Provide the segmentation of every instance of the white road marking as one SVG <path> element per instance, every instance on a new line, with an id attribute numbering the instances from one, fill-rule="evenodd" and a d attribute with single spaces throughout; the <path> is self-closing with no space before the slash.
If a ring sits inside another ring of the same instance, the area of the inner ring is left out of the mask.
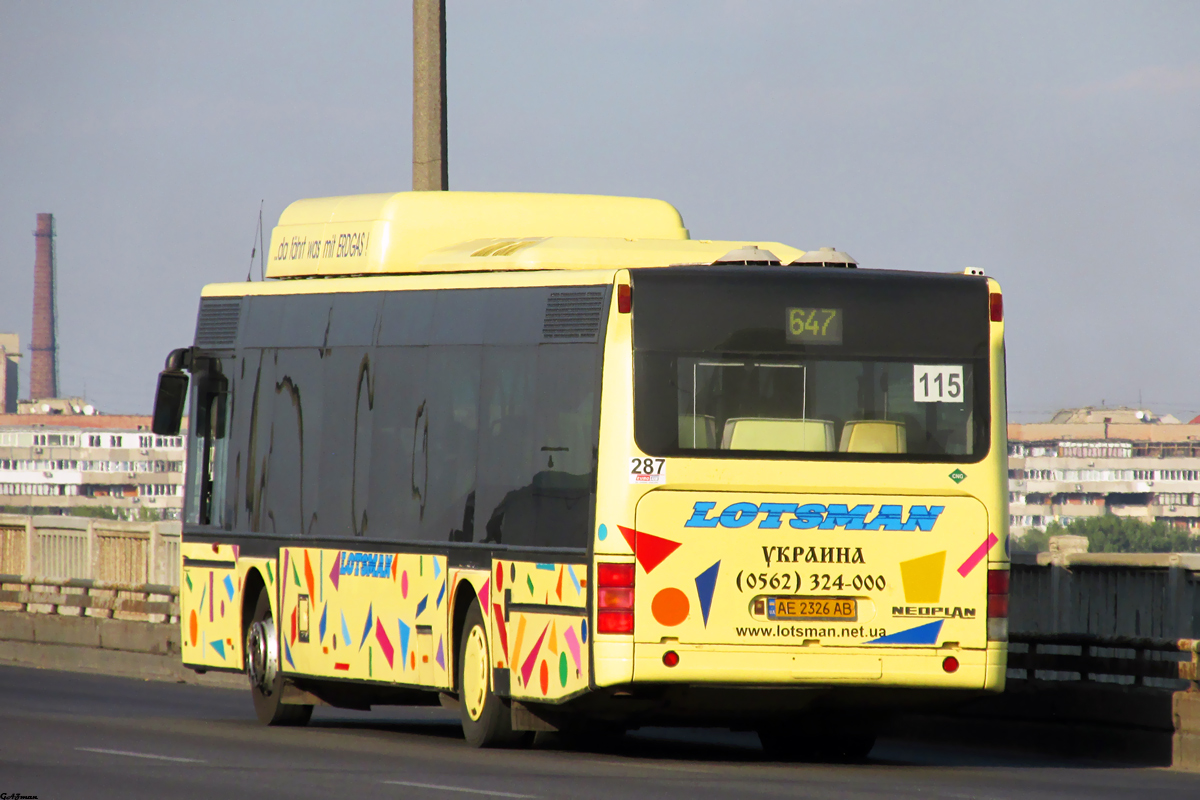
<path id="1" fill-rule="evenodd" d="M 166 761 L 175 762 L 198 763 L 207 763 L 206 760 L 168 756 L 108 749 L 80 747 L 75 750 L 95 753 Z"/>
<path id="2" fill-rule="evenodd" d="M 383 781 L 384 784 L 447 791 L 513 798 L 535 798 L 538 796 L 490 790 L 486 790 L 434 784 L 400 781 Z"/>

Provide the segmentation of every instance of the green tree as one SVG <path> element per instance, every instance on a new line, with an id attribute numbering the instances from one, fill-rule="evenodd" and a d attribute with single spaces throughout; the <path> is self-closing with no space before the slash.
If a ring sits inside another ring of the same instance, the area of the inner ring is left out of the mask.
<path id="1" fill-rule="evenodd" d="M 1118 553 L 1200 552 L 1200 538 L 1193 537 L 1189 531 L 1171 526 L 1161 521 L 1148 523 L 1134 518 L 1109 515 L 1077 519 L 1066 526 L 1052 521 L 1044 530 L 1032 529 L 1021 539 L 1014 540 L 1013 549 L 1017 552 L 1038 552 L 1048 550 L 1049 537 L 1066 534 L 1087 537 L 1089 544 L 1089 552 Z"/>

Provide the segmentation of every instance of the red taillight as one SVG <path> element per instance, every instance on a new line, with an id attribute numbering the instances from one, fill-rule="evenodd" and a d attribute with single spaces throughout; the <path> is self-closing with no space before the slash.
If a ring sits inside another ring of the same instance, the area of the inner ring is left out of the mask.
<path id="1" fill-rule="evenodd" d="M 988 570 L 987 620 L 988 641 L 1006 641 L 1008 637 L 1008 622 L 1010 571 L 1001 569 Z"/>
<path id="2" fill-rule="evenodd" d="M 633 633 L 634 617 L 634 595 L 635 565 L 631 563 L 599 563 L 597 567 L 597 633 L 628 634 Z"/>
<path id="3" fill-rule="evenodd" d="M 987 617 L 992 618 L 1007 618 L 1008 614 L 1009 586 L 1009 580 L 1010 574 L 1008 570 L 988 570 L 988 610 Z"/>
<path id="4" fill-rule="evenodd" d="M 632 306 L 632 293 L 631 286 L 627 284 L 619 284 L 617 287 L 617 301 L 619 313 L 630 313 Z"/>
<path id="5" fill-rule="evenodd" d="M 616 609 L 627 610 L 632 610 L 634 597 L 633 588 L 601 587 L 598 591 L 598 607 L 603 610 L 612 610 Z"/>
<path id="6" fill-rule="evenodd" d="M 633 587 L 635 578 L 634 563 L 598 563 L 597 585 L 602 588 L 613 587 Z"/>
<path id="7" fill-rule="evenodd" d="M 947 673 L 953 673 L 957 671 L 959 667 L 959 662 L 957 658 L 953 656 L 947 656 L 943 661 L 943 670 Z"/>
<path id="8" fill-rule="evenodd" d="M 997 293 L 992 293 L 989 297 L 989 306 L 990 320 L 993 322 L 999 322 L 1003 321 L 1003 298 L 1001 294 Z"/>
<path id="9" fill-rule="evenodd" d="M 662 658 L 663 664 L 668 667 L 673 667 L 678 665 L 680 658 L 677 652 L 673 651 L 666 651 Z"/>

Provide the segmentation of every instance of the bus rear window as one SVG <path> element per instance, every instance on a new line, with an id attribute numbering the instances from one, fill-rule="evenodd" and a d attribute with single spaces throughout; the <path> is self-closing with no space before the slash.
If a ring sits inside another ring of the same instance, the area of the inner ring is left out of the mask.
<path id="1" fill-rule="evenodd" d="M 651 455 L 966 462 L 979 460 L 987 451 L 989 422 L 987 287 L 983 279 L 913 274 L 825 271 L 812 268 L 720 271 L 710 269 L 635 272 L 634 336 L 635 356 L 635 433 L 639 447 Z"/>

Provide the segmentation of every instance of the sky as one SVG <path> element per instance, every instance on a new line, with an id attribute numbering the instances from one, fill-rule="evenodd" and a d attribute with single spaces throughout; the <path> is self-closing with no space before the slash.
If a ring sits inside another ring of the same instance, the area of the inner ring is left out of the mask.
<path id="1" fill-rule="evenodd" d="M 1187 419 L 1200 412 L 1196 308 L 1200 282 L 1200 2 L 700 2 L 495 2 L 448 0 L 449 187 L 466 190 L 561 192 L 659 197 L 676 205 L 695 238 L 781 241 L 805 249 L 834 245 L 866 267 L 950 271 L 981 267 L 1004 287 L 1010 419 L 1033 422 L 1071 405 L 1139 404 Z M 411 188 L 411 5 L 407 2 L 0 2 L 0 331 L 16 331 L 29 348 L 36 213 L 53 212 L 57 228 L 60 394 L 85 396 L 105 413 L 147 413 L 166 352 L 192 342 L 199 291 L 205 283 L 246 279 L 261 205 L 268 233 L 287 204 L 299 198 L 403 190 Z M 21 367 L 22 396 L 28 391 L 28 358 Z"/>

